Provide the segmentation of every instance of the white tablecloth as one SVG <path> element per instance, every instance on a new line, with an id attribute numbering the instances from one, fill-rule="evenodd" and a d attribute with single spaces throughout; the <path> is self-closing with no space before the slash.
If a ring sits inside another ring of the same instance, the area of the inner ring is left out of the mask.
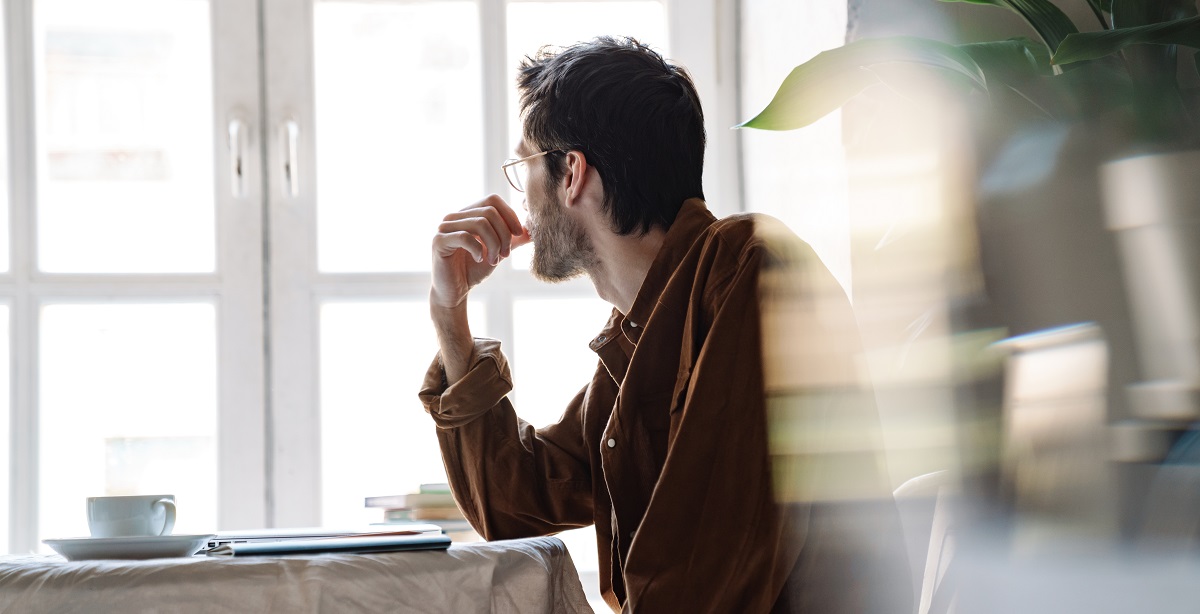
<path id="1" fill-rule="evenodd" d="M 590 613 L 573 561 L 561 541 L 553 537 L 452 545 L 448 551 L 260 557 L 223 559 L 199 557 L 134 561 L 90 561 L 68 562 L 56 555 L 0 556 L 0 613 L 194 612 L 347 613 L 351 612 L 492 613 Z"/>

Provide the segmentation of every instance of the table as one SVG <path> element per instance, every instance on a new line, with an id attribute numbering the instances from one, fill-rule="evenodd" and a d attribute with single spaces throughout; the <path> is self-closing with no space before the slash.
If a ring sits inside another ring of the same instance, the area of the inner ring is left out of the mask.
<path id="1" fill-rule="evenodd" d="M 56 555 L 0 556 L 0 611 L 8 614 L 94 612 L 261 612 L 268 613 L 417 612 L 465 614 L 474 613 L 591 613 L 571 557 L 562 542 L 553 536 L 527 539 L 452 545 L 447 551 L 407 552 L 368 554 L 327 554 L 281 557 L 212 558 L 203 556 L 139 561 L 90 561 L 68 562 Z"/>

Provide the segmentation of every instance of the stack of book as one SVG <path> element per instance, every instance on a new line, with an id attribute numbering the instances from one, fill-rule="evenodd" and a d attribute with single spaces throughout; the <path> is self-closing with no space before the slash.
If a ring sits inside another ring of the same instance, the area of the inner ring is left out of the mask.
<path id="1" fill-rule="evenodd" d="M 379 508 L 384 513 L 381 524 L 394 525 L 406 525 L 414 523 L 426 523 L 440 526 L 445 533 L 455 542 L 479 541 L 480 537 L 472 528 L 456 504 L 448 484 L 422 484 L 417 492 L 405 494 L 368 497 L 364 500 L 367 508 Z"/>

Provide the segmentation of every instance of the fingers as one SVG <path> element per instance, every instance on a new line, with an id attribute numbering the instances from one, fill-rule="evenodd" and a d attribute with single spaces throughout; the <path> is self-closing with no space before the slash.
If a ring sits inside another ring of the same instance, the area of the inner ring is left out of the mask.
<path id="1" fill-rule="evenodd" d="M 524 234 L 524 230 L 515 212 L 499 196 L 493 195 L 460 211 L 447 215 L 439 227 L 439 233 L 449 235 L 465 232 L 474 235 L 475 239 L 485 247 L 489 264 L 496 265 L 501 259 L 509 256 L 513 247 L 514 236 L 518 237 Z M 482 262 L 482 257 L 469 249 L 478 262 Z M 464 244 L 463 249 L 468 249 Z"/>
<path id="2" fill-rule="evenodd" d="M 492 207 L 503 216 L 502 217 L 512 235 L 521 235 L 523 228 L 520 218 L 514 209 L 502 198 L 495 194 L 491 194 L 480 203 Z"/>
<path id="3" fill-rule="evenodd" d="M 499 195 L 493 194 L 447 217 L 449 219 L 456 215 L 468 216 L 473 212 L 477 213 L 485 211 L 496 214 L 490 218 L 500 222 L 497 226 L 498 231 L 506 228 L 512 235 L 519 235 L 522 231 L 522 225 L 518 215 Z"/>
<path id="4" fill-rule="evenodd" d="M 486 258 L 490 264 L 494 265 L 498 263 L 510 242 L 511 237 L 506 239 L 499 235 L 491 222 L 484 217 L 470 217 L 457 220 L 443 221 L 438 228 L 439 236 L 445 236 L 456 246 L 471 252 L 477 262 L 481 262 Z M 468 242 L 464 237 L 470 238 Z"/>
<path id="5" fill-rule="evenodd" d="M 443 258 L 451 255 L 456 251 L 461 249 L 469 253 L 476 262 L 482 262 L 485 255 L 484 245 L 470 231 L 451 231 L 447 232 L 440 232 L 434 239 L 434 253 Z"/>

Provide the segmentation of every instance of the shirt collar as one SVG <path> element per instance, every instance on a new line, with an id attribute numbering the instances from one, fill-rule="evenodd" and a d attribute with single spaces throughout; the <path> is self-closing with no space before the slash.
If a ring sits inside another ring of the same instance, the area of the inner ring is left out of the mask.
<path id="1" fill-rule="evenodd" d="M 647 322 L 670 278 L 694 244 L 697 237 L 716 220 L 702 199 L 695 198 L 684 201 L 674 221 L 668 230 L 661 247 L 652 264 L 629 312 L 625 319 L 632 328 L 639 328 Z"/>
<path id="2" fill-rule="evenodd" d="M 624 337 L 631 346 L 624 349 L 628 352 L 640 337 L 642 327 L 647 321 L 668 281 L 694 243 L 698 235 L 716 220 L 707 208 L 703 200 L 695 198 L 686 200 L 682 205 L 674 221 L 669 229 L 627 316 L 614 309 L 609 320 L 601 331 L 589 344 L 590 349 L 604 357 L 603 348 L 616 340 L 620 336 Z M 609 365 L 611 371 L 621 371 L 614 365 Z M 614 372 L 614 379 L 621 380 Z"/>

